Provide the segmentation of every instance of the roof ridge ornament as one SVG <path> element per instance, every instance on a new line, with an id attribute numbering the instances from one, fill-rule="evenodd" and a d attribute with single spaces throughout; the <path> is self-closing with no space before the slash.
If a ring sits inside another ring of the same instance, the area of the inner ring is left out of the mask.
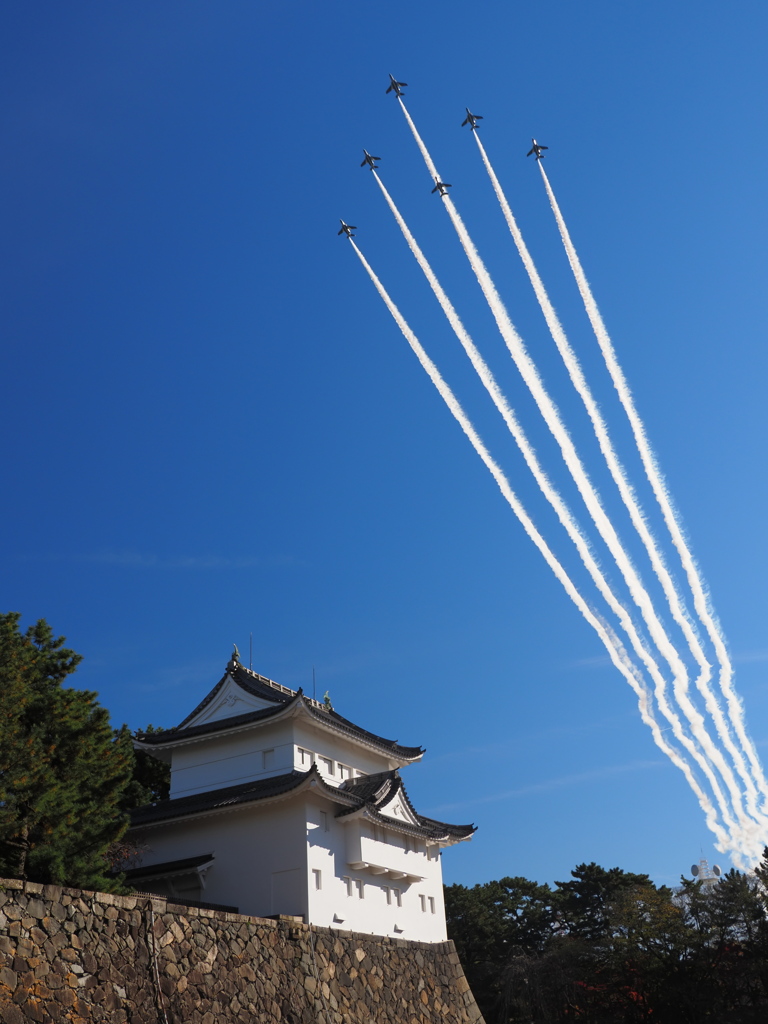
<path id="1" fill-rule="evenodd" d="M 239 650 L 236 644 L 233 644 L 233 651 L 229 660 L 226 666 L 226 671 L 232 674 L 235 669 L 243 667 L 240 661 L 240 655 Z"/>

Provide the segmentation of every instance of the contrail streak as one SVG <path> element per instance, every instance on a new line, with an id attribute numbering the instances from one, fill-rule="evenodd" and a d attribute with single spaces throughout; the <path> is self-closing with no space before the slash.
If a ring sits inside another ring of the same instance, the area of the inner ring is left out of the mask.
<path id="1" fill-rule="evenodd" d="M 453 393 L 392 300 L 354 241 L 350 238 L 350 243 L 376 289 L 420 363 L 493 478 L 526 532 L 583 616 L 598 634 L 614 665 L 623 675 L 636 694 L 642 720 L 650 728 L 656 744 L 683 773 L 698 799 L 710 829 L 725 849 L 731 849 L 733 844 L 730 837 L 717 822 L 717 813 L 708 796 L 699 784 L 688 763 L 675 748 L 667 743 L 653 713 L 650 694 L 641 676 L 612 630 L 591 610 L 544 539 L 538 531 L 511 487 L 504 473 L 493 459 Z"/>
<path id="2" fill-rule="evenodd" d="M 681 629 L 700 670 L 696 685 L 715 724 L 719 736 L 732 758 L 747 790 L 747 801 L 750 812 L 757 816 L 757 792 L 742 755 L 733 742 L 722 712 L 710 686 L 711 668 L 658 546 L 646 523 L 642 509 L 612 444 L 606 423 L 592 394 L 577 356 L 562 327 L 522 236 L 504 192 L 480 138 L 479 131 L 473 130 L 473 135 L 509 229 L 530 280 L 549 329 L 574 387 L 584 404 L 603 455 L 636 530 L 644 544 L 668 602 L 674 620 Z M 741 793 L 729 771 L 724 777 L 737 815 L 741 804 Z"/>
<path id="3" fill-rule="evenodd" d="M 612 381 L 629 421 L 642 463 L 685 571 L 694 599 L 694 606 L 712 642 L 721 666 L 720 685 L 725 696 L 733 729 L 746 754 L 765 805 L 766 795 L 766 782 L 762 767 L 752 742 L 746 733 L 743 708 L 733 686 L 733 671 L 720 627 L 710 606 L 705 587 L 694 559 L 686 543 L 684 534 L 653 450 L 647 437 L 644 424 L 635 407 L 631 392 L 594 298 L 542 163 L 538 161 L 541 175 L 581 297 Z M 718 717 L 711 711 L 719 728 L 727 732 L 727 727 L 718 708 Z"/>
<path id="4" fill-rule="evenodd" d="M 657 616 L 652 603 L 602 506 L 599 496 L 592 485 L 556 408 L 545 388 L 536 368 L 515 328 L 482 260 L 449 196 L 441 192 L 441 197 L 505 342 L 515 363 L 561 450 L 565 462 L 599 531 L 620 570 L 657 646 L 672 669 L 675 699 L 689 723 L 701 749 L 683 732 L 680 720 L 666 699 L 666 683 L 660 676 L 656 684 L 655 693 L 660 708 L 672 727 L 676 737 L 697 762 L 709 781 L 725 820 L 730 821 L 730 808 L 710 765 L 710 759 L 725 777 L 731 771 L 705 729 L 703 717 L 688 696 L 688 678 L 687 669 Z M 430 172 L 436 181 L 442 181 L 401 97 L 397 96 L 400 106 Z"/>
<path id="5" fill-rule="evenodd" d="M 627 610 L 611 589 L 592 554 L 588 543 L 567 505 L 551 483 L 515 414 L 469 334 L 380 177 L 374 169 L 374 177 L 407 243 L 432 289 L 444 313 L 479 377 L 506 424 L 542 492 L 556 513 L 594 582 L 625 630 L 634 650 L 648 670 L 657 686 L 663 689 L 664 682 L 657 664 L 641 639 Z"/>

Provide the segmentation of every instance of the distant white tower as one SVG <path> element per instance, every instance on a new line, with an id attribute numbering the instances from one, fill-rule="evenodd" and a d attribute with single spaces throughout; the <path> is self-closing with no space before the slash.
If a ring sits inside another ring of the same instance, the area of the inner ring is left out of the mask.
<path id="1" fill-rule="evenodd" d="M 701 881 L 704 887 L 710 887 L 718 881 L 722 873 L 721 868 L 716 864 L 710 868 L 707 860 L 702 857 L 698 864 L 691 865 L 691 873 L 695 880 Z"/>

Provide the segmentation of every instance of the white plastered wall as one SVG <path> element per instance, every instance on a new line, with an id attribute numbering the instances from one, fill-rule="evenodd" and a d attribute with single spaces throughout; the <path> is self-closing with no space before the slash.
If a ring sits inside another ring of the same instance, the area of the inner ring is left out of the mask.
<path id="1" fill-rule="evenodd" d="M 173 750 L 170 798 L 181 797 L 287 773 L 294 768 L 294 749 L 291 720 L 284 720 L 262 729 L 250 728 L 239 732 L 227 733 L 179 746 Z M 270 751 L 272 756 L 265 757 Z"/>
<path id="2" fill-rule="evenodd" d="M 404 837 L 388 830 L 384 843 L 384 830 L 379 831 L 380 840 L 376 842 L 369 824 L 334 817 L 339 808 L 321 797 L 311 797 L 306 802 L 309 904 L 310 921 L 315 925 L 428 942 L 443 941 L 446 937 L 441 865 L 438 848 L 432 847 L 428 857 L 426 844 L 411 844 L 415 849 L 406 855 Z M 352 828 L 359 838 L 361 827 L 366 836 L 367 849 L 380 865 L 395 860 L 406 863 L 413 874 L 424 876 L 421 881 L 413 883 L 365 868 L 351 868 L 348 857 L 348 833 Z"/>
<path id="3" fill-rule="evenodd" d="M 206 875 L 206 884 L 200 895 L 202 901 L 237 906 L 242 913 L 263 917 L 277 913 L 307 915 L 306 835 L 305 812 L 302 799 L 294 799 L 257 807 L 253 806 L 185 821 L 173 821 L 165 825 L 137 830 L 134 834 L 138 845 L 146 848 L 141 862 L 143 866 L 214 853 L 214 861 Z"/>
<path id="4" fill-rule="evenodd" d="M 304 749 L 318 755 L 315 759 L 322 777 L 331 784 L 339 785 L 343 781 L 338 770 L 339 765 L 355 769 L 356 774 L 374 774 L 392 769 L 399 763 L 389 758 L 386 754 L 371 750 L 357 743 L 352 739 L 334 734 L 323 729 L 302 718 L 295 722 L 294 741 L 296 748 L 296 758 L 295 767 L 300 770 L 307 770 L 308 766 L 301 759 L 300 750 Z M 333 774 L 329 773 L 321 758 L 329 759 L 334 765 Z"/>

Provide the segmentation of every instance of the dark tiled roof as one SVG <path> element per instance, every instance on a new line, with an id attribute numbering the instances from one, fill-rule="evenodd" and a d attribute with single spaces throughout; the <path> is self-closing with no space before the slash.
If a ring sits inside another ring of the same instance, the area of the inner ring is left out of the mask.
<path id="1" fill-rule="evenodd" d="M 138 740 L 145 745 L 159 745 L 223 731 L 267 719 L 277 714 L 300 699 L 311 716 L 324 725 L 330 724 L 337 730 L 349 736 L 365 742 L 401 760 L 418 760 L 425 751 L 420 747 L 406 747 L 361 728 L 331 709 L 327 709 L 304 695 L 302 690 L 293 691 L 246 669 L 237 662 L 231 661 L 223 678 L 189 716 L 175 729 L 140 735 Z M 186 728 L 183 726 L 206 707 L 223 686 L 230 674 L 241 688 L 254 695 L 273 702 L 274 706 Z"/>
<path id="2" fill-rule="evenodd" d="M 436 839 L 450 837 L 458 840 L 468 838 L 477 830 L 473 825 L 453 825 L 425 817 L 417 813 L 408 796 L 398 771 L 394 770 L 345 781 L 342 788 L 358 798 L 365 807 L 368 814 L 375 820 L 384 825 L 392 825 L 393 821 L 404 830 L 418 835 L 431 837 Z M 380 812 L 380 808 L 388 803 L 396 793 L 400 795 L 418 824 L 414 825 L 409 822 L 393 818 Z M 357 806 L 340 812 L 336 817 L 343 817 L 361 809 Z"/>
<path id="3" fill-rule="evenodd" d="M 399 757 L 409 760 L 415 760 L 421 757 L 426 751 L 421 747 L 410 747 L 402 746 L 395 740 L 386 739 L 361 728 L 344 718 L 333 710 L 328 711 L 320 709 L 308 704 L 309 711 L 319 720 L 330 719 L 336 726 L 350 735 L 365 739 L 374 745 L 390 750 Z"/>
<path id="4" fill-rule="evenodd" d="M 137 828 L 203 813 L 208 813 L 287 794 L 314 783 L 319 786 L 325 796 L 346 807 L 336 815 L 340 818 L 363 809 L 368 816 L 386 826 L 396 825 L 399 829 L 422 838 L 463 840 L 470 837 L 476 830 L 473 825 L 452 825 L 422 816 L 413 809 L 397 770 L 379 773 L 346 781 L 340 788 L 330 786 L 320 776 L 317 766 L 313 764 L 309 771 L 292 771 L 282 775 L 161 802 L 133 810 L 131 817 L 132 827 Z M 417 824 L 393 818 L 380 812 L 379 808 L 387 803 L 398 791 L 413 814 Z M 200 858 L 189 858 L 190 868 L 192 863 Z M 172 862 L 176 865 L 184 862 Z"/>
<path id="5" fill-rule="evenodd" d="M 238 662 L 231 660 L 228 664 L 224 676 L 189 715 L 183 720 L 177 728 L 181 729 L 210 703 L 220 690 L 226 681 L 228 675 L 232 675 L 243 689 L 255 696 L 277 703 L 285 703 L 287 695 L 289 699 L 295 695 L 293 691 L 251 670 L 247 670 Z"/>
<path id="6" fill-rule="evenodd" d="M 365 803 L 372 802 L 377 804 L 391 791 L 393 779 L 399 779 L 399 775 L 396 770 L 382 772 L 346 780 L 342 785 L 342 789 L 351 793 Z"/>
<path id="7" fill-rule="evenodd" d="M 429 829 L 445 834 L 457 839 L 467 839 L 477 831 L 477 827 L 473 824 L 458 825 L 441 822 L 421 815 L 416 815 L 423 827 Z"/>
<path id="8" fill-rule="evenodd" d="M 201 866 L 213 862 L 214 854 L 209 854 L 173 861 L 154 864 L 131 869 L 124 871 L 125 878 L 131 882 L 163 875 L 178 874 L 187 871 L 192 871 Z"/>
<path id="9" fill-rule="evenodd" d="M 409 822 L 391 817 L 380 812 L 375 808 L 369 806 L 366 810 L 371 819 L 385 826 L 391 827 L 395 825 L 401 830 L 416 836 L 437 841 L 451 839 L 457 841 L 470 838 L 476 830 L 475 825 L 454 825 L 436 821 L 417 815 L 419 825 L 414 825 Z"/>
<path id="10" fill-rule="evenodd" d="M 306 772 L 295 770 L 279 776 L 249 782 L 179 798 L 175 798 L 138 808 L 131 812 L 131 826 L 136 827 L 228 808 L 285 794 L 313 781 L 318 782 L 327 795 L 333 797 L 341 791 L 327 785 L 320 776 L 315 764 Z M 347 794 L 343 794 L 341 802 L 352 802 Z"/>
<path id="11" fill-rule="evenodd" d="M 179 727 L 159 732 L 141 734 L 136 738 L 142 743 L 148 745 L 161 745 L 183 739 L 193 738 L 200 735 L 232 728 L 269 718 L 278 714 L 284 709 L 285 705 L 281 703 L 273 707 L 261 709 L 183 729 Z"/>

